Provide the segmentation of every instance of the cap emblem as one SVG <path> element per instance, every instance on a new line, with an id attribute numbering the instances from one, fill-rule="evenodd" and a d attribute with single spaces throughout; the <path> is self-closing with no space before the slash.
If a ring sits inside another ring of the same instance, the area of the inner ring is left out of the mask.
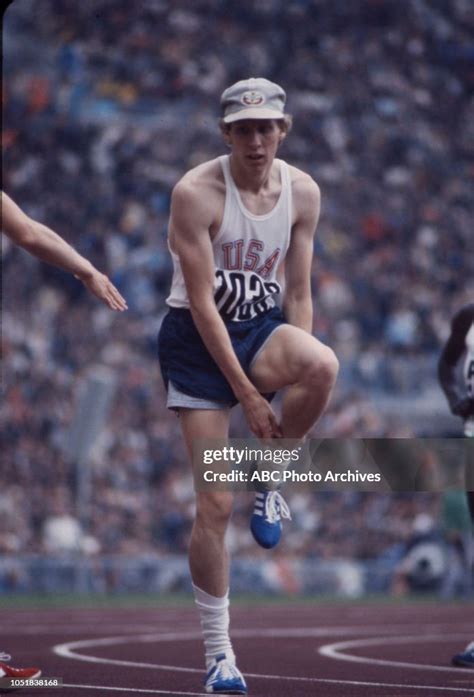
<path id="1" fill-rule="evenodd" d="M 254 106 L 259 106 L 265 102 L 265 98 L 263 94 L 257 91 L 246 91 L 242 96 L 241 100 L 244 105 L 249 106 L 256 107 Z"/>

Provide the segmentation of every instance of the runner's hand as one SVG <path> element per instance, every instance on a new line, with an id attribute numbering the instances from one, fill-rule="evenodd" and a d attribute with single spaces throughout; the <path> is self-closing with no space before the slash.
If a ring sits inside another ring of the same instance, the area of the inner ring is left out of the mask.
<path id="1" fill-rule="evenodd" d="M 107 277 L 96 269 L 95 271 L 83 277 L 77 276 L 91 293 L 108 305 L 111 310 L 122 311 L 128 309 L 127 303 L 117 289 Z"/>
<path id="2" fill-rule="evenodd" d="M 264 397 L 256 390 L 251 395 L 240 400 L 241 405 L 248 424 L 251 431 L 257 438 L 280 438 L 283 436 L 281 428 L 273 411 L 270 405 Z"/>

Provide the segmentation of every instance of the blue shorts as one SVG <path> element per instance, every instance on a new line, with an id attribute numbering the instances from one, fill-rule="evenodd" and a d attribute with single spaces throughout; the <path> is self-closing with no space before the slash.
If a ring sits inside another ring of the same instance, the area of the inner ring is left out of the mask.
<path id="1" fill-rule="evenodd" d="M 190 311 L 185 309 L 170 308 L 162 323 L 158 338 L 158 353 L 161 370 L 166 389 L 170 381 L 181 392 L 193 397 L 225 403 L 232 406 L 238 402 L 229 383 L 208 351 L 195 325 Z M 279 307 L 274 307 L 266 313 L 250 320 L 225 322 L 235 352 L 244 371 L 248 377 L 252 362 L 275 329 L 287 322 Z M 270 401 L 273 395 L 266 395 Z"/>

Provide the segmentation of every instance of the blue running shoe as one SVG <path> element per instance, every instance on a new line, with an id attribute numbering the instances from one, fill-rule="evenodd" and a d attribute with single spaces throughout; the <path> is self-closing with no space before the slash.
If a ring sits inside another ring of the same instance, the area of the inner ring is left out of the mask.
<path id="1" fill-rule="evenodd" d="M 248 691 L 245 679 L 234 663 L 231 662 L 227 659 L 225 654 L 218 654 L 215 659 L 215 663 L 211 667 L 205 678 L 205 689 L 207 693 L 220 694 L 225 694 L 246 695 Z"/>
<path id="2" fill-rule="evenodd" d="M 291 519 L 290 510 L 282 495 L 278 491 L 256 492 L 254 512 L 251 518 L 250 528 L 254 538 L 258 544 L 267 549 L 275 547 L 280 540 L 282 529 L 281 518 Z"/>
<path id="3" fill-rule="evenodd" d="M 460 653 L 455 655 L 452 659 L 452 663 L 457 666 L 467 667 L 474 668 L 474 641 L 469 644 L 464 651 Z"/>

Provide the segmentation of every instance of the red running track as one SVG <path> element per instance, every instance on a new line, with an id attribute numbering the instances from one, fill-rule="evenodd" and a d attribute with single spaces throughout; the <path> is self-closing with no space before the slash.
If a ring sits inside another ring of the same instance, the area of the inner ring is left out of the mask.
<path id="1" fill-rule="evenodd" d="M 245 674 L 252 697 L 474 697 L 474 670 L 452 667 L 449 659 L 474 637 L 474 604 L 378 604 L 372 603 L 296 604 L 236 606 L 231 611 L 233 640 L 240 669 Z M 169 607 L 135 609 L 2 610 L 0 648 L 14 655 L 12 664 L 41 666 L 44 677 L 61 677 L 64 688 L 24 690 L 22 694 L 58 697 L 99 697 L 127 695 L 202 695 L 203 661 L 198 620 L 193 607 Z"/>

